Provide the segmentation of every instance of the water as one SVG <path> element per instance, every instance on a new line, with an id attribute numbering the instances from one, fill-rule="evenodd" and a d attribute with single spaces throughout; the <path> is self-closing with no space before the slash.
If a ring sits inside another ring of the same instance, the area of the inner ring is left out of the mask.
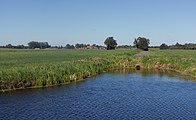
<path id="1" fill-rule="evenodd" d="M 9 119 L 20 120 L 24 119 L 28 120 L 47 119 L 55 119 L 78 120 L 82 119 L 84 120 L 88 119 L 92 120 L 95 119 L 99 120 L 104 119 L 104 120 L 111 119 L 117 119 L 121 120 L 126 119 L 183 119 L 191 120 L 196 119 L 196 82 L 181 79 L 175 76 L 171 75 L 161 74 L 162 75 L 147 73 L 143 74 L 139 73 L 131 73 L 127 74 L 117 73 L 105 73 L 96 77 L 90 78 L 88 80 L 77 83 L 74 84 L 51 88 L 37 89 L 32 89 L 15 91 L 4 93 L 0 93 L 0 119 L 9 120 Z"/>

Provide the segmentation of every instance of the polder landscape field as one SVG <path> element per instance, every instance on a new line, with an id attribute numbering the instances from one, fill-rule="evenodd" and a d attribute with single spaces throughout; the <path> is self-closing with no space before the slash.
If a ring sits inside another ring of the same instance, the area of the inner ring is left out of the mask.
<path id="1" fill-rule="evenodd" d="M 123 50 L 117 51 L 95 50 L 23 50 L 1 49 L 0 56 L 1 60 L 0 61 L 0 80 L 1 90 L 8 90 L 20 88 L 33 87 L 41 87 L 54 85 L 68 83 L 86 78 L 97 74 L 116 65 L 120 64 L 120 60 L 124 60 L 124 58 L 128 56 L 132 56 L 138 51 L 131 51 Z"/>
<path id="2" fill-rule="evenodd" d="M 149 49 L 150 56 L 143 56 L 139 57 L 134 55 L 142 51 L 135 49 L 127 49 L 105 50 L 82 50 L 76 49 L 72 50 L 64 49 L 47 49 L 41 50 L 27 49 L 23 50 L 17 49 L 0 49 L 0 91 L 6 91 L 20 89 L 29 88 L 44 87 L 65 84 L 78 81 L 83 80 L 89 77 L 97 75 L 105 71 L 116 69 L 134 69 L 138 65 L 143 69 L 170 70 L 178 72 L 180 74 L 196 77 L 196 54 L 194 50 L 167 50 Z"/>

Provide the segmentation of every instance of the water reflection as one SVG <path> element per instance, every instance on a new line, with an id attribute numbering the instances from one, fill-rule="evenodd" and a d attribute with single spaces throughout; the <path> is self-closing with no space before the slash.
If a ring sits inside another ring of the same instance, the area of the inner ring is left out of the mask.
<path id="1" fill-rule="evenodd" d="M 110 70 L 109 73 L 112 73 L 117 74 L 115 73 L 129 74 L 134 73 L 139 74 L 143 76 L 149 76 L 154 75 L 152 76 L 157 75 L 160 77 L 162 77 L 166 76 L 172 78 L 177 78 L 181 80 L 189 80 L 196 81 L 196 78 L 192 77 L 188 75 L 183 75 L 177 72 L 170 70 L 166 70 L 150 69 L 142 69 L 138 70 L 132 69 L 112 69 L 114 70 Z"/>

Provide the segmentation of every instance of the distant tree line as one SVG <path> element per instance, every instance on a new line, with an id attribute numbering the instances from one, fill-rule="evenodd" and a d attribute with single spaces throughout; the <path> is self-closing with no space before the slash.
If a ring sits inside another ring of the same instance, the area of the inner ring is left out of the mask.
<path id="1" fill-rule="evenodd" d="M 164 44 L 166 43 L 161 44 L 159 48 L 162 50 L 171 49 L 178 49 L 191 50 L 196 50 L 196 44 L 192 43 L 180 44 L 178 42 L 174 45 L 170 45 Z"/>
<path id="2" fill-rule="evenodd" d="M 68 44 L 65 45 L 67 46 L 52 46 L 48 44 L 50 43 L 46 42 L 42 42 L 32 41 L 28 43 L 28 46 L 21 45 L 15 46 L 14 46 L 10 44 L 9 44 L 5 46 L 0 46 L 1 49 L 1 47 L 4 48 L 10 48 L 27 49 L 43 49 L 47 48 L 56 49 L 102 49 L 113 50 L 117 48 L 119 49 L 120 48 L 127 49 L 131 49 L 131 45 L 121 45 L 117 46 L 118 44 L 117 45 L 117 40 L 116 40 L 112 37 L 107 37 L 104 42 L 104 44 L 107 46 L 105 47 L 101 45 L 91 44 L 93 45 L 87 44 L 85 44 L 81 43 L 83 44 L 78 43 L 74 45 Z M 141 49 L 146 50 L 148 49 L 149 39 L 144 38 L 140 37 L 138 37 L 138 38 L 134 40 L 136 41 L 134 43 L 137 48 Z"/>
<path id="3" fill-rule="evenodd" d="M 4 46 L 0 46 L 0 48 L 6 48 L 21 49 L 43 49 L 47 48 L 56 49 L 105 49 L 107 48 L 101 45 L 91 44 L 93 45 L 88 44 L 78 43 L 74 45 L 70 44 L 66 44 L 65 46 L 59 45 L 61 46 L 52 46 L 47 43 L 49 42 L 38 42 L 32 41 L 28 43 L 28 46 L 22 45 L 17 45 L 17 46 L 10 44 L 8 44 Z"/>
<path id="4" fill-rule="evenodd" d="M 116 40 L 112 37 L 107 37 L 104 42 L 104 44 L 107 46 L 105 47 L 101 45 L 91 44 L 93 45 L 88 44 L 78 43 L 74 45 L 70 44 L 66 44 L 65 46 L 52 46 L 47 42 L 42 42 L 32 41 L 28 43 L 28 46 L 22 45 L 17 45 L 15 46 L 11 44 L 8 44 L 4 46 L 0 46 L 0 48 L 6 48 L 23 49 L 37 49 L 35 48 L 42 49 L 48 48 L 55 49 L 102 49 L 113 50 L 117 48 L 118 49 L 122 49 L 120 48 L 127 49 L 136 48 L 147 51 L 149 47 L 150 48 L 160 48 L 161 50 L 172 49 L 177 49 L 192 50 L 196 50 L 196 42 L 195 44 L 193 43 L 179 44 L 178 42 L 174 45 L 168 45 L 164 43 L 159 46 L 149 46 L 150 42 L 150 41 L 148 38 L 142 37 L 135 38 L 133 44 L 134 44 L 133 46 L 129 45 L 121 45 L 117 46 L 117 40 Z"/>
<path id="5" fill-rule="evenodd" d="M 115 48 L 120 49 L 131 49 L 133 47 L 130 45 L 119 45 Z"/>
<path id="6" fill-rule="evenodd" d="M 67 49 L 105 49 L 105 47 L 100 45 L 92 44 L 93 45 L 87 44 L 80 43 L 82 44 L 78 43 L 74 45 L 67 44 L 64 48 Z"/>
<path id="7" fill-rule="evenodd" d="M 28 43 L 29 48 L 33 49 L 38 48 L 43 49 L 52 47 L 47 43 L 49 42 L 40 42 L 32 41 Z"/>
<path id="8" fill-rule="evenodd" d="M 22 49 L 33 49 L 37 48 L 42 49 L 49 48 L 52 46 L 47 43 L 49 42 L 40 42 L 32 41 L 28 43 L 28 46 L 22 45 L 16 45 L 8 44 L 4 46 L 0 46 L 0 48 L 7 48 Z"/>
<path id="9" fill-rule="evenodd" d="M 27 49 L 28 47 L 29 46 L 19 45 L 15 45 L 17 46 L 10 44 L 8 44 L 4 46 L 0 46 L 0 48 L 8 48 L 21 49 Z"/>

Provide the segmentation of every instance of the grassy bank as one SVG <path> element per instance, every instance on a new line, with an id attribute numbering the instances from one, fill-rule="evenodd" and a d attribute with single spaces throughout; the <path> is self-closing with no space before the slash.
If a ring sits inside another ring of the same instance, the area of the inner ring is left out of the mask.
<path id="1" fill-rule="evenodd" d="M 141 63 L 144 68 L 151 69 L 158 69 L 167 70 L 171 70 L 181 73 L 179 74 L 189 75 L 193 77 L 196 77 L 196 51 L 192 50 L 163 50 L 151 49 L 150 51 L 152 55 L 153 56 L 147 57 L 143 57 L 139 58 L 139 62 L 141 62 Z"/>
<path id="2" fill-rule="evenodd" d="M 110 51 L 104 50 L 26 50 L 4 49 L 0 49 L 0 90 L 10 90 L 33 87 L 44 87 L 62 84 L 66 84 L 80 80 L 82 80 L 88 77 L 96 75 L 104 71 L 111 69 L 130 68 L 134 68 L 136 64 L 142 65 L 140 67 L 151 69 L 168 69 L 178 71 L 184 74 L 188 74 L 196 77 L 196 56 L 195 51 L 178 51 L 180 50 L 172 51 L 161 51 L 153 49 L 149 51 L 153 56 L 145 57 L 135 57 L 134 54 L 138 53 L 138 50 L 114 50 Z"/>
<path id="3" fill-rule="evenodd" d="M 42 87 L 62 84 L 66 84 L 71 82 L 81 80 L 86 78 L 92 76 L 96 75 L 102 72 L 115 67 L 123 67 L 128 64 L 121 61 L 129 60 L 126 58 L 133 55 L 139 51 L 135 50 L 117 50 L 113 51 L 99 50 L 21 50 L 5 49 L 1 49 L 0 52 L 0 90 L 11 90 L 23 88 L 34 87 Z"/>

